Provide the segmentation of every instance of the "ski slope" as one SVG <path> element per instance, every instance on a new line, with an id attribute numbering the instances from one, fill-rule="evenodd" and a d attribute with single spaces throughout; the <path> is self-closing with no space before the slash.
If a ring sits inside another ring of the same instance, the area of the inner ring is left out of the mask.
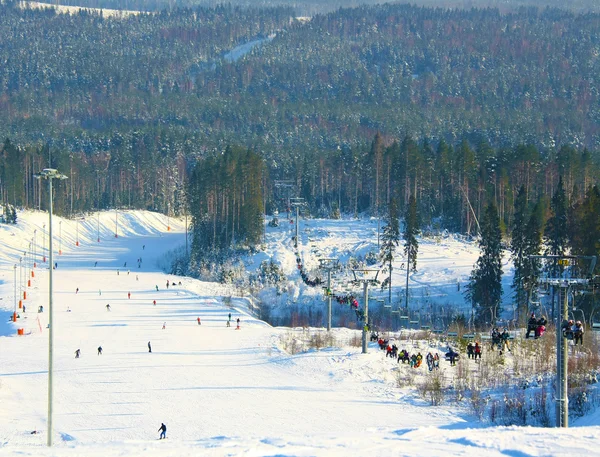
<path id="1" fill-rule="evenodd" d="M 583 425 L 566 430 L 508 427 L 481 427 L 466 409 L 450 404 L 434 408 L 395 384 L 393 371 L 381 351 L 373 349 L 366 356 L 350 345 L 293 355 L 283 352 L 279 341 L 291 330 L 274 328 L 250 315 L 245 298 L 234 298 L 230 308 L 221 300 L 226 291 L 219 285 L 166 275 L 160 270 L 169 252 L 184 245 L 184 223 L 151 212 L 101 213 L 99 244 L 96 240 L 99 226 L 95 216 L 78 223 L 65 220 L 60 224 L 62 255 L 54 255 L 58 266 L 54 273 L 54 446 L 50 451 L 46 445 L 48 342 L 48 266 L 40 261 L 43 254 L 39 249 L 31 287 L 27 287 L 26 310 L 16 324 L 6 322 L 13 309 L 14 265 L 37 229 L 37 243 L 48 216 L 42 213 L 20 213 L 18 226 L 0 225 L 0 306 L 2 313 L 0 335 L 0 457 L 7 456 L 319 456 L 454 456 L 514 456 L 563 455 L 597 452 L 600 419 L 597 414 L 580 420 Z M 334 328 L 337 341 L 348 341 L 355 331 Z M 168 426 L 166 441 L 157 441 L 161 421 Z M 55 218 L 55 250 L 59 248 L 57 240 L 60 218 Z M 115 216 L 118 220 L 118 238 L 114 238 Z M 16 336 L 16 328 L 24 328 L 25 336 Z M 76 349 L 82 350 L 80 359 L 73 357 Z M 225 326 L 230 312 L 233 326 Z M 46 308 L 43 313 L 36 312 L 40 304 Z"/>

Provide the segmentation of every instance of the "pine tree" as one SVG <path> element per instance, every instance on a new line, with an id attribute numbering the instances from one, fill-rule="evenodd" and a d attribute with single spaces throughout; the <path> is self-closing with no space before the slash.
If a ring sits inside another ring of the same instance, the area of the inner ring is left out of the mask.
<path id="1" fill-rule="evenodd" d="M 537 301 L 537 294 L 538 280 L 541 268 L 541 260 L 531 256 L 536 256 L 540 254 L 542 245 L 543 207 L 541 201 L 538 201 L 530 215 L 525 228 L 524 235 L 523 258 L 522 271 L 521 275 L 523 287 L 526 294 L 526 304 L 532 301 Z M 519 316 L 527 317 L 527 310 L 523 304 L 519 311 Z"/>
<path id="2" fill-rule="evenodd" d="M 526 220 L 527 198 L 525 186 L 521 186 L 515 202 L 514 215 L 512 227 L 510 248 L 514 269 L 514 273 L 512 286 L 514 293 L 514 303 L 518 309 L 522 309 L 526 303 L 527 295 L 523 281 L 524 268 L 528 260 L 525 256 L 526 235 L 525 230 Z"/>
<path id="3" fill-rule="evenodd" d="M 546 245 L 546 255 L 564 255 L 567 249 L 568 239 L 568 234 L 567 201 L 563 183 L 562 175 L 559 180 L 558 186 L 551 200 L 551 215 L 547 222 L 545 231 Z"/>
<path id="4" fill-rule="evenodd" d="M 390 202 L 388 212 L 386 224 L 383 228 L 381 249 L 380 256 L 382 261 L 388 264 L 389 274 L 388 278 L 382 282 L 382 290 L 387 286 L 389 291 L 389 300 L 391 304 L 391 290 L 392 264 L 394 257 L 395 249 L 398 245 L 400 236 L 399 221 L 399 214 L 397 201 L 394 197 Z"/>
<path id="5" fill-rule="evenodd" d="M 406 280 L 406 297 L 405 306 L 408 310 L 408 289 L 409 271 L 416 271 L 418 248 L 418 242 L 416 238 L 419 230 L 419 219 L 417 209 L 417 205 L 415 195 L 410 195 L 408 204 L 405 215 L 405 225 L 404 238 L 405 242 L 404 247 L 404 253 L 406 257 L 406 269 L 407 273 Z"/>
<path id="6" fill-rule="evenodd" d="M 502 257 L 501 235 L 500 222 L 497 209 L 493 203 L 486 207 L 481 223 L 481 237 L 479 241 L 480 254 L 470 278 L 466 293 L 467 298 L 471 303 L 476 314 L 475 320 L 482 325 L 489 318 L 492 323 L 501 311 L 500 307 L 502 294 L 501 278 L 503 273 L 501 261 Z"/>
<path id="7" fill-rule="evenodd" d="M 572 238 L 571 242 L 574 254 L 581 255 L 600 255 L 600 192 L 599 187 L 595 186 L 589 188 L 583 200 L 573 208 Z"/>

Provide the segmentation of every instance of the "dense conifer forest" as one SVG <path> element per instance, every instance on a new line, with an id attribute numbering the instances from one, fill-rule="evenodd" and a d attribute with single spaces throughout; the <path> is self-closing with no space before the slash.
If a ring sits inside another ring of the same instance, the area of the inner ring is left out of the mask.
<path id="1" fill-rule="evenodd" d="M 106 19 L 99 13 L 58 14 L 52 10 L 27 10 L 8 3 L 0 5 L 0 134 L 4 139 L 0 161 L 0 195 L 2 202 L 19 207 L 45 209 L 46 196 L 31 174 L 50 165 L 69 175 L 69 180 L 57 184 L 56 211 L 67 216 L 112 207 L 147 208 L 175 215 L 192 214 L 196 248 L 260 244 L 263 212 L 286 211 L 290 188 L 275 186 L 278 179 L 293 183 L 292 196 L 303 197 L 312 216 L 384 214 L 393 198 L 403 215 L 412 196 L 415 200 L 421 227 L 475 234 L 489 204 L 496 208 L 502 236 L 510 236 L 514 229 L 516 196 L 523 187 L 522 217 L 526 222 L 535 208 L 540 228 L 551 215 L 551 198 L 562 181 L 571 220 L 597 228 L 596 186 L 600 175 L 600 15 L 551 10 L 524 9 L 505 14 L 493 9 L 448 10 L 396 5 L 344 9 L 298 21 L 290 8 L 244 9 L 231 6 L 200 7 Z M 573 249 L 599 250 L 598 244 L 569 224 Z M 262 43 L 240 59 L 224 58 L 233 47 L 261 39 Z M 584 208 L 595 208 L 588 221 Z"/>

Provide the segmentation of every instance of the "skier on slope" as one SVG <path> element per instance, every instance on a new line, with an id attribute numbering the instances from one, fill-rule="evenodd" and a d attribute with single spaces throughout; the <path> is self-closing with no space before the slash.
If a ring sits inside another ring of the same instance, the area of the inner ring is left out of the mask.
<path id="1" fill-rule="evenodd" d="M 161 423 L 161 427 L 157 430 L 161 432 L 160 435 L 159 439 L 166 439 L 166 431 L 167 429 L 165 424 L 163 423 Z"/>

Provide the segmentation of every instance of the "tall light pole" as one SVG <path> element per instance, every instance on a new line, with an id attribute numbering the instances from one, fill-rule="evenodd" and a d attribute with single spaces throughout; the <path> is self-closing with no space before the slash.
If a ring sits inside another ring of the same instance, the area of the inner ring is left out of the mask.
<path id="1" fill-rule="evenodd" d="M 24 251 L 22 256 L 23 260 L 22 269 L 21 268 L 22 281 L 23 299 L 25 300 L 27 296 L 27 289 L 26 291 L 27 283 L 27 264 L 26 251 Z"/>
<path id="2" fill-rule="evenodd" d="M 97 174 L 97 242 L 100 242 L 100 237 L 99 233 L 100 225 L 100 202 L 99 185 L 100 181 L 99 178 L 99 174 Z"/>
<path id="3" fill-rule="evenodd" d="M 118 209 L 115 208 L 115 238 L 118 238 Z"/>
<path id="4" fill-rule="evenodd" d="M 59 221 L 59 255 L 62 255 L 62 221 L 63 220 Z M 50 227 L 50 244 L 52 241 L 52 227 Z M 51 258 L 50 262 L 52 267 L 52 258 Z"/>
<path id="5" fill-rule="evenodd" d="M 36 260 L 37 258 L 37 229 L 34 229 L 34 246 L 33 251 L 34 263 L 33 265 L 35 269 L 37 266 Z"/>
<path id="6" fill-rule="evenodd" d="M 19 257 L 19 289 L 20 303 L 21 305 L 22 295 L 22 290 L 23 292 L 22 283 L 22 257 Z"/>
<path id="7" fill-rule="evenodd" d="M 169 231 L 171 230 L 170 225 L 170 219 L 169 212 L 170 206 L 171 205 L 167 204 L 167 231 Z"/>
<path id="8" fill-rule="evenodd" d="M 17 298 L 16 287 L 16 274 L 17 266 L 18 265 L 14 264 L 14 307 L 13 322 L 16 322 L 17 310 L 17 301 L 16 296 Z"/>
<path id="9" fill-rule="evenodd" d="M 319 268 L 327 272 L 328 278 L 327 287 L 328 309 L 328 316 L 327 329 L 328 333 L 331 329 L 332 323 L 332 301 L 331 278 L 331 271 L 337 269 L 339 264 L 339 259 L 319 259 Z"/>
<path id="10" fill-rule="evenodd" d="M 79 219 L 77 219 L 76 224 L 76 246 L 79 246 Z"/>
<path id="11" fill-rule="evenodd" d="M 54 333 L 53 318 L 53 258 L 52 215 L 53 205 L 52 182 L 53 179 L 67 180 L 67 176 L 61 174 L 55 169 L 46 168 L 42 172 L 34 174 L 37 179 L 48 179 L 49 188 L 49 260 L 50 264 L 49 273 L 49 301 L 48 305 L 49 321 L 49 357 L 48 380 L 48 410 L 47 433 L 47 446 L 52 447 L 53 423 L 53 385 L 52 381 L 53 371 L 53 337 Z"/>
<path id="12" fill-rule="evenodd" d="M 380 270 L 375 270 L 357 269 L 352 271 L 354 278 L 354 283 L 358 284 L 363 283 L 364 316 L 364 319 L 362 331 L 362 353 L 367 354 L 367 331 L 369 330 L 368 325 L 368 288 L 369 284 L 376 284 L 378 275 Z"/>
<path id="13" fill-rule="evenodd" d="M 45 264 L 46 260 L 46 256 L 44 250 L 45 250 L 46 242 L 46 229 L 45 231 L 46 226 L 47 225 L 43 224 L 43 244 L 42 248 L 43 256 L 43 261 Z"/>

